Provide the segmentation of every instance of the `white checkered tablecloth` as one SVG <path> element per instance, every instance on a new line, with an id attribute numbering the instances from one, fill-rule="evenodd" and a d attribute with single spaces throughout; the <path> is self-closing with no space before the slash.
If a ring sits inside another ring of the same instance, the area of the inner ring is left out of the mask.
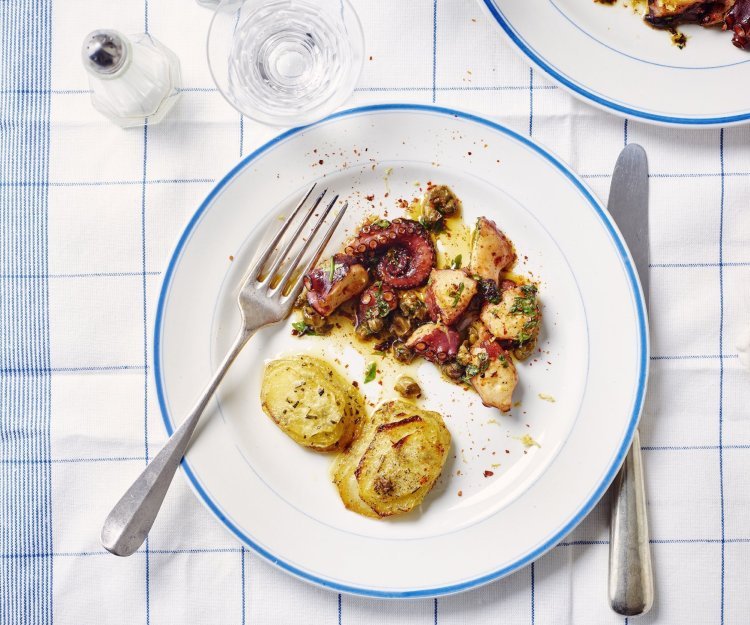
<path id="1" fill-rule="evenodd" d="M 113 625 L 120 624 L 351 625 L 375 623 L 434 624 L 602 625 L 628 622 L 610 612 L 606 601 L 607 507 L 601 505 L 563 543 L 533 565 L 500 582 L 451 598 L 387 602 L 337 595 L 292 579 L 241 547 L 203 508 L 180 477 L 175 481 L 146 548 L 128 559 L 113 558 L 99 547 L 99 528 L 110 507 L 165 439 L 151 373 L 153 318 L 161 277 L 175 239 L 214 181 L 241 157 L 276 133 L 240 117 L 215 91 L 205 62 L 204 41 L 210 13 L 191 0 L 3 0 L 0 4 L 0 458 L 0 624 Z M 650 391 L 642 425 L 658 602 L 642 624 L 745 624 L 750 618 L 750 374 L 737 359 L 737 341 L 750 316 L 750 127 L 689 131 L 653 127 L 612 117 L 578 102 L 520 60 L 474 0 L 354 0 L 366 32 L 368 59 L 352 104 L 392 101 L 428 103 L 477 111 L 541 142 L 573 166 L 603 199 L 618 151 L 630 140 L 646 147 L 651 169 L 651 298 L 653 349 Z M 185 85 L 180 102 L 161 126 L 122 131 L 93 111 L 78 51 L 85 33 L 100 26 L 153 34 L 179 55 Z"/>

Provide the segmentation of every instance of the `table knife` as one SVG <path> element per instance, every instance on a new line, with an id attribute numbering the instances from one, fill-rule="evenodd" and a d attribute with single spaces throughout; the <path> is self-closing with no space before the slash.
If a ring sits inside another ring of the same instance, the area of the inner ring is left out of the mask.
<path id="1" fill-rule="evenodd" d="M 639 435 L 636 429 L 631 447 L 612 486 L 609 555 L 609 579 L 608 588 L 610 605 L 616 613 L 626 616 L 644 615 L 653 606 L 654 588 L 643 472 Z M 608 210 L 618 227 L 628 246 L 639 276 L 645 302 L 648 309 L 649 281 L 649 249 L 648 168 L 646 154 L 641 145 L 631 144 L 623 149 L 617 160 L 612 178 L 608 203 Z"/>

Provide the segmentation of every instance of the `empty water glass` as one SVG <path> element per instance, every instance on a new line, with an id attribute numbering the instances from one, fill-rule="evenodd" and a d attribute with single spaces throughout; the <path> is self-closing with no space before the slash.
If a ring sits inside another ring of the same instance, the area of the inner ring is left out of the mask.
<path id="1" fill-rule="evenodd" d="M 364 38 L 356 12 L 347 0 L 224 0 L 216 11 L 209 30 L 207 46 L 209 65 L 214 80 L 222 95 L 241 113 L 263 123 L 280 126 L 300 125 L 322 118 L 342 104 L 351 94 L 361 71 L 364 55 Z"/>

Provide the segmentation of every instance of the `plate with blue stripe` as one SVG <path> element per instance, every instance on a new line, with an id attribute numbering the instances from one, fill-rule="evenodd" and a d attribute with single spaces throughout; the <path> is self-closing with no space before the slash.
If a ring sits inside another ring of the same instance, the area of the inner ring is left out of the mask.
<path id="1" fill-rule="evenodd" d="M 745 89 L 737 87 L 750 82 L 750 50 L 742 50 L 732 44 L 732 32 L 723 32 L 720 25 L 706 29 L 696 24 L 679 25 L 676 31 L 652 28 L 643 19 L 649 8 L 644 0 L 617 0 L 613 3 L 589 0 L 478 0 L 487 10 L 503 32 L 524 57 L 575 96 L 592 105 L 618 115 L 651 123 L 684 127 L 711 127 L 746 123 L 750 118 L 750 102 Z"/>
<path id="2" fill-rule="evenodd" d="M 643 301 L 632 260 L 614 223 L 586 185 L 559 159 L 534 142 L 494 122 L 458 110 L 395 103 L 347 110 L 307 127 L 287 131 L 243 159 L 213 189 L 186 226 L 165 273 L 156 316 L 154 367 L 158 398 L 167 432 L 173 432 L 220 361 L 239 328 L 235 289 L 255 253 L 313 181 L 346 199 L 350 205 L 329 255 L 370 215 L 386 213 L 391 220 L 431 182 L 449 185 L 461 199 L 464 220 L 470 224 L 481 215 L 494 220 L 512 240 L 520 257 L 518 270 L 538 281 L 544 320 L 537 354 L 517 364 L 519 382 L 509 414 L 485 406 L 468 388 L 448 382 L 433 364 L 417 360 L 409 369 L 424 391 L 419 405 L 442 414 L 453 441 L 441 476 L 421 508 L 397 518 L 373 519 L 346 510 L 331 477 L 333 454 L 314 452 L 294 443 L 261 410 L 260 393 L 264 362 L 285 354 L 307 352 L 326 359 L 365 394 L 367 410 L 399 396 L 384 375 L 368 385 L 366 371 L 373 357 L 350 335 L 343 341 L 323 336 L 293 336 L 291 318 L 258 332 L 240 354 L 203 419 L 183 463 L 184 474 L 203 503 L 236 539 L 291 575 L 339 592 L 390 598 L 436 596 L 460 592 L 503 577 L 534 561 L 566 536 L 598 502 L 624 458 L 642 409 L 648 363 L 648 335 Z"/>

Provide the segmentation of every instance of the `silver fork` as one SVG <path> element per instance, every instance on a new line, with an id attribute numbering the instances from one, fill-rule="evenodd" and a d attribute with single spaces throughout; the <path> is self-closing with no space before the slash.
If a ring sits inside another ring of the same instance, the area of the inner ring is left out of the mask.
<path id="1" fill-rule="evenodd" d="M 310 206 L 290 237 L 284 237 L 289 226 L 301 212 L 314 189 L 314 184 L 244 276 L 238 296 L 238 304 L 242 317 L 242 327 L 233 345 L 190 413 L 114 507 L 105 520 L 101 535 L 102 545 L 114 555 L 129 556 L 141 546 L 151 528 L 201 415 L 228 370 L 242 349 L 257 330 L 267 325 L 278 322 L 287 317 L 302 288 L 302 277 L 315 265 L 349 205 L 344 204 L 323 235 L 305 269 L 292 281 L 296 271 L 338 198 L 334 197 L 319 216 L 307 238 L 287 266 L 278 283 L 273 285 L 274 279 L 301 236 L 325 194 L 325 189 Z M 282 247 L 268 269 L 264 271 L 276 248 L 283 243 Z"/>

